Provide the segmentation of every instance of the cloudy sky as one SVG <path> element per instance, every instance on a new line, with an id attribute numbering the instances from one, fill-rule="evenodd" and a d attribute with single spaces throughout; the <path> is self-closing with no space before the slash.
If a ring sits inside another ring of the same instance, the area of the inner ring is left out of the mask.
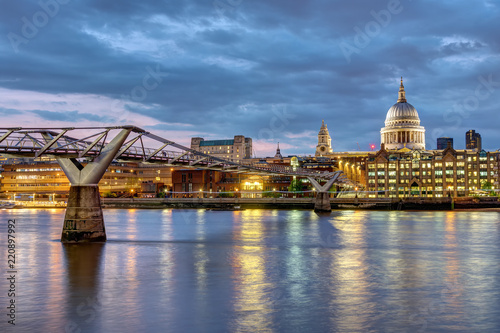
<path id="1" fill-rule="evenodd" d="M 0 111 L 1 127 L 16 126 L 100 126 L 132 124 L 188 146 L 192 136 L 201 136 L 207 139 L 231 138 L 239 134 L 254 138 L 254 152 L 259 156 L 272 156 L 279 140 L 283 154 L 314 154 L 322 118 L 329 125 L 334 151 L 369 149 L 370 144 L 380 145 L 380 132 L 388 109 L 396 102 L 400 76 L 404 77 L 408 102 L 415 106 L 426 129 L 427 149 L 436 148 L 436 137 L 449 136 L 455 138 L 455 148 L 465 148 L 465 131 L 475 128 L 482 136 L 484 149 L 495 150 L 500 148 L 500 2 L 492 0 L 389 0 L 336 1 L 332 0 L 119 0 L 70 0 L 12 1 L 2 0 L 0 15 Z"/>

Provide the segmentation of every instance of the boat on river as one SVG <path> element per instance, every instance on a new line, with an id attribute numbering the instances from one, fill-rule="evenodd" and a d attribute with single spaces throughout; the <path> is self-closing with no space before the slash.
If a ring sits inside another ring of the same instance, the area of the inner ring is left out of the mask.
<path id="1" fill-rule="evenodd" d="M 5 201 L 0 201 L 0 209 L 11 209 L 15 207 L 17 205 L 13 202 Z"/>

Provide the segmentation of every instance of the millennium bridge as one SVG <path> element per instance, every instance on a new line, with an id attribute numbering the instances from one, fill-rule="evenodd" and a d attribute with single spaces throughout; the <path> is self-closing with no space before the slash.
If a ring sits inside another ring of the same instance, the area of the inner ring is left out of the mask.
<path id="1" fill-rule="evenodd" d="M 0 128 L 0 154 L 6 157 L 25 157 L 38 158 L 44 156 L 55 158 L 71 183 L 63 227 L 61 241 L 70 243 L 85 242 L 99 242 L 106 241 L 106 236 L 98 184 L 112 160 L 118 161 L 157 164 L 214 170 L 232 173 L 242 173 L 264 175 L 279 175 L 303 177 L 310 181 L 317 193 L 314 210 L 318 212 L 330 212 L 331 208 L 328 192 L 333 185 L 347 186 L 352 184 L 342 171 L 328 172 L 313 170 L 292 166 L 262 164 L 253 162 L 239 163 L 212 156 L 186 147 L 134 126 L 117 126 L 113 127 L 28 128 Z"/>

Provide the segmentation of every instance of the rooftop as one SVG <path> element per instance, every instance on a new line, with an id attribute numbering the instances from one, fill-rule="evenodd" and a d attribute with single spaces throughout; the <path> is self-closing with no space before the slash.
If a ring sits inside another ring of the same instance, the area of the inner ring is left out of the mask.
<path id="1" fill-rule="evenodd" d="M 200 146 L 218 146 L 225 145 L 225 146 L 234 144 L 234 139 L 229 139 L 231 140 L 210 140 L 202 141 L 200 142 Z"/>

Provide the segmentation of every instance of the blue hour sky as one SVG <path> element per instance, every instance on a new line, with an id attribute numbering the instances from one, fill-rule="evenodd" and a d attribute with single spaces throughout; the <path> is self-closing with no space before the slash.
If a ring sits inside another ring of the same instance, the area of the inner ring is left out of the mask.
<path id="1" fill-rule="evenodd" d="M 370 144 L 380 145 L 380 130 L 383 126 L 387 110 L 396 102 L 400 76 L 404 77 L 407 99 L 419 112 L 421 123 L 426 129 L 427 149 L 436 148 L 436 137 L 452 136 L 458 149 L 465 148 L 465 131 L 474 129 L 482 135 L 483 149 L 494 150 L 500 149 L 500 2 L 491 0 L 466 1 L 404 0 L 398 1 L 266 0 L 164 1 L 52 0 L 24 1 L 1 1 L 0 22 L 0 111 L 1 127 L 14 126 L 103 126 L 132 124 L 188 146 L 192 136 L 201 136 L 207 139 L 225 139 L 241 134 L 254 139 L 254 151 L 259 156 L 272 156 L 279 140 L 283 155 L 314 153 L 322 118 L 330 130 L 334 151 L 368 150 Z"/>

